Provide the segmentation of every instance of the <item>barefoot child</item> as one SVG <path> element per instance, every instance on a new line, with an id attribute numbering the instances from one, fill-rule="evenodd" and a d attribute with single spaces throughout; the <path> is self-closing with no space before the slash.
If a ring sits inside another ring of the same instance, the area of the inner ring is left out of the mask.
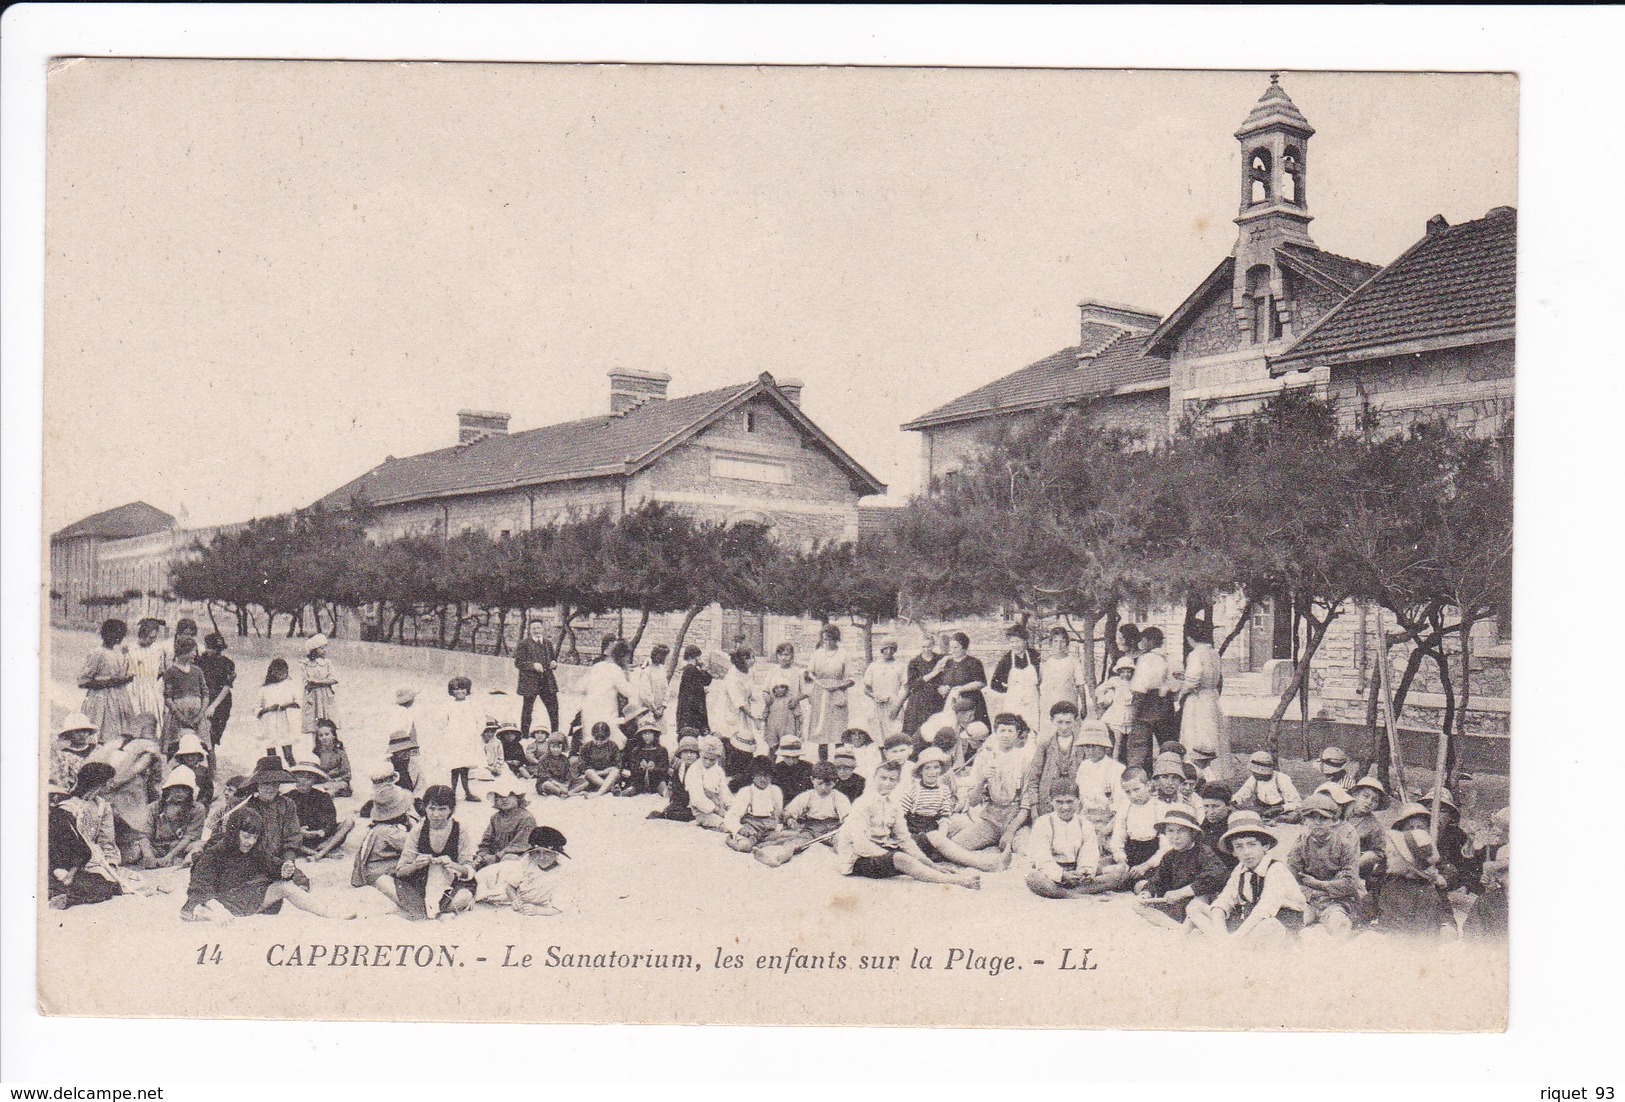
<path id="1" fill-rule="evenodd" d="M 620 759 L 621 751 L 612 740 L 610 725 L 602 720 L 593 723 L 589 738 L 583 745 L 580 752 L 580 765 L 582 778 L 586 783 L 588 798 L 601 796 L 611 792 L 621 776 Z"/>
<path id="2" fill-rule="evenodd" d="M 928 883 L 945 883 L 973 889 L 980 888 L 980 877 L 974 873 L 942 870 L 933 865 L 920 850 L 903 820 L 899 807 L 889 799 L 901 776 L 901 763 L 890 761 L 879 766 L 873 779 L 875 789 L 859 800 L 838 833 L 836 846 L 844 875 L 876 879 L 905 876 Z"/>
<path id="3" fill-rule="evenodd" d="M 285 763 L 292 765 L 295 760 L 293 748 L 300 724 L 300 711 L 303 706 L 303 695 L 298 684 L 290 680 L 289 664 L 281 657 L 270 660 L 261 690 L 256 710 L 260 748 L 263 755 L 280 753 Z"/>
<path id="4" fill-rule="evenodd" d="M 783 822 L 784 801 L 782 792 L 773 782 L 773 764 L 766 756 L 753 759 L 749 772 L 752 782 L 735 794 L 723 822 L 723 829 L 729 834 L 726 843 L 730 849 L 748 853 L 763 839 L 779 830 Z"/>
<path id="5" fill-rule="evenodd" d="M 198 857 L 193 865 L 181 917 L 188 920 L 229 923 L 236 917 L 279 913 L 284 902 L 322 917 L 355 918 L 354 912 L 334 910 L 317 903 L 308 890 L 308 880 L 302 883 L 291 874 L 292 860 L 277 866 L 268 862 L 272 852 L 261 845 L 268 825 L 257 801 L 229 818 L 224 831 Z"/>
<path id="6" fill-rule="evenodd" d="M 708 735 L 700 741 L 698 761 L 686 771 L 684 781 L 694 822 L 704 830 L 724 830 L 724 818 L 733 797 L 723 763 L 725 752 L 723 741 L 714 735 Z"/>
<path id="7" fill-rule="evenodd" d="M 1098 838 L 1092 824 L 1079 814 L 1080 804 L 1078 786 L 1070 780 L 1062 779 L 1054 783 L 1050 792 L 1051 811 L 1038 819 L 1033 826 L 1030 847 L 1032 866 L 1026 877 L 1026 887 L 1035 894 L 1052 899 L 1071 898 L 1090 893 L 1078 889 L 1097 873 L 1100 861 Z"/>
<path id="8" fill-rule="evenodd" d="M 1358 874 L 1359 844 L 1354 834 L 1337 829 L 1342 813 L 1333 800 L 1326 795 L 1316 794 L 1305 800 L 1300 809 L 1301 819 L 1306 828 L 1287 854 L 1286 862 L 1302 888 L 1305 897 L 1304 918 L 1306 927 L 1318 925 L 1335 940 L 1345 940 L 1352 934 L 1354 921 L 1361 916 L 1360 900 L 1361 884 Z"/>

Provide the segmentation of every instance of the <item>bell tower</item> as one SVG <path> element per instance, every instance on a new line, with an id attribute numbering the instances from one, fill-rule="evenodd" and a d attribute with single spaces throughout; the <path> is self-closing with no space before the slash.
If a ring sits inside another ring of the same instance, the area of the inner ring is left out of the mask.
<path id="1" fill-rule="evenodd" d="M 1275 253 L 1285 243 L 1315 248 L 1308 231 L 1307 178 L 1307 145 L 1315 131 L 1279 83 L 1279 74 L 1271 74 L 1269 85 L 1235 135 L 1241 147 L 1241 191 L 1239 213 L 1235 220 L 1239 231 L 1234 253 L 1233 307 L 1239 327 L 1248 343 L 1264 344 L 1292 333 L 1291 297 Z"/>

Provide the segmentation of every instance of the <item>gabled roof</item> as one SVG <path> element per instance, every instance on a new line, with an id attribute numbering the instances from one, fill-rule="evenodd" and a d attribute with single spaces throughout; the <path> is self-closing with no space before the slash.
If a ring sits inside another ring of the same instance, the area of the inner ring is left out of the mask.
<path id="1" fill-rule="evenodd" d="M 1168 384 L 1168 363 L 1145 355 L 1146 337 L 1123 332 L 1095 357 L 1079 361 L 1079 346 L 1070 346 L 961 396 L 902 426 L 906 430 L 918 430 L 958 421 L 973 420 L 997 414 L 1044 408 L 1130 390 L 1151 389 Z"/>
<path id="2" fill-rule="evenodd" d="M 144 502 L 136 501 L 97 513 L 67 526 L 52 535 L 52 541 L 91 537 L 105 539 L 117 539 L 148 535 L 174 528 L 176 522 L 173 516 Z"/>
<path id="3" fill-rule="evenodd" d="M 1380 270 L 1380 266 L 1331 253 L 1306 245 L 1286 243 L 1276 249 L 1276 258 L 1281 265 L 1341 296 L 1348 295 Z M 1147 352 L 1152 355 L 1171 356 L 1174 343 L 1220 288 L 1229 291 L 1234 279 L 1234 256 L 1229 256 L 1220 262 L 1187 298 L 1163 322 L 1151 335 Z"/>
<path id="4" fill-rule="evenodd" d="M 1373 357 L 1396 345 L 1427 341 L 1439 347 L 1511 338 L 1515 318 L 1517 217 L 1514 209 L 1502 206 L 1480 219 L 1452 226 L 1430 223 L 1430 232 L 1311 327 L 1287 352 L 1273 359 L 1272 365 L 1299 365 L 1310 360 L 1332 363 Z"/>
<path id="5" fill-rule="evenodd" d="M 477 441 L 401 459 L 393 457 L 318 501 L 319 507 L 342 509 L 357 503 L 379 506 L 565 481 L 628 476 L 642 470 L 728 413 L 761 395 L 769 398 L 790 421 L 819 444 L 868 493 L 883 493 L 886 487 L 844 451 L 777 388 L 771 375 L 764 373 L 755 381 L 683 397 L 645 402 L 624 413 L 594 417 L 510 434 L 485 436 Z"/>

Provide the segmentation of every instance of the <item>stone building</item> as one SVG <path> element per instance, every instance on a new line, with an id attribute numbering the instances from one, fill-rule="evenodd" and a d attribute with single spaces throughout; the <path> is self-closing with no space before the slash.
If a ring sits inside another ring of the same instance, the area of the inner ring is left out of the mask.
<path id="1" fill-rule="evenodd" d="M 1275 76 L 1234 135 L 1241 155 L 1234 247 L 1167 316 L 1084 301 L 1079 343 L 967 393 L 903 425 L 921 434 L 928 488 L 940 483 L 1005 426 L 1042 410 L 1075 407 L 1096 423 L 1130 426 L 1152 441 L 1192 414 L 1213 425 L 1247 414 L 1284 387 L 1308 387 L 1337 399 L 1350 420 L 1366 409 L 1392 424 L 1441 413 L 1486 434 L 1510 425 L 1513 393 L 1517 214 L 1507 207 L 1454 227 L 1434 215 L 1416 244 L 1386 266 L 1325 252 L 1311 238 L 1309 147 L 1315 130 Z M 1287 602 L 1266 600 L 1256 607 L 1225 657 L 1231 713 L 1249 714 L 1272 707 L 1271 688 L 1290 675 L 1293 616 Z M 1317 717 L 1361 723 L 1378 628 L 1375 610 L 1352 606 L 1335 622 L 1315 660 L 1311 680 Z M 1505 615 L 1481 627 L 1474 722 L 1480 730 L 1505 731 L 1510 622 Z M 1177 639 L 1184 609 L 1124 608 L 1125 618 L 1159 623 Z M 1413 695 L 1409 721 L 1427 724 L 1440 702 L 1425 691 Z M 1235 626 L 1241 601 L 1220 600 L 1212 613 L 1221 634 Z"/>
<path id="2" fill-rule="evenodd" d="M 175 540 L 176 517 L 139 500 L 99 512 L 67 526 L 51 535 L 49 542 L 49 598 L 52 624 L 86 625 L 110 616 L 147 615 L 168 587 L 167 561 L 151 552 L 156 545 L 166 548 Z"/>
<path id="3" fill-rule="evenodd" d="M 371 539 L 481 531 L 500 538 L 595 511 L 618 516 L 646 502 L 662 502 L 709 521 L 765 523 L 779 540 L 801 547 L 825 540 L 855 541 L 860 531 L 860 499 L 885 492 L 885 487 L 801 411 L 801 384 L 763 374 L 749 382 L 682 397 L 668 398 L 669 374 L 635 370 L 610 371 L 609 410 L 604 415 L 512 433 L 506 412 L 461 411 L 456 445 L 407 458 L 391 458 L 322 498 L 319 506 L 336 509 L 365 506 Z M 763 616 L 731 610 L 711 610 L 691 628 L 694 642 L 726 642 L 739 637 L 759 649 L 766 642 Z M 618 631 L 624 627 L 617 615 L 613 624 L 593 626 Z M 657 639 L 668 625 L 649 627 Z"/>

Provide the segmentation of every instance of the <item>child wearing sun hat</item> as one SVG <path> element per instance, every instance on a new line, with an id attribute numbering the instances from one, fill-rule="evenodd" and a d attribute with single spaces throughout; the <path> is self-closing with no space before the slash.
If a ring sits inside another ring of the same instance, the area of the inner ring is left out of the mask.
<path id="1" fill-rule="evenodd" d="M 1232 806 L 1239 810 L 1253 811 L 1269 821 L 1287 813 L 1295 811 L 1303 800 L 1289 777 L 1277 769 L 1275 756 L 1268 750 L 1260 749 L 1252 754 L 1248 761 L 1249 776 L 1232 796 Z"/>
<path id="2" fill-rule="evenodd" d="M 515 781 L 504 779 L 496 781 L 488 795 L 492 801 L 494 810 L 475 852 L 473 864 L 477 871 L 489 865 L 521 857 L 527 852 L 529 833 L 537 825 L 527 806 L 527 799 L 521 786 Z"/>
<path id="3" fill-rule="evenodd" d="M 1384 871 L 1377 897 L 1377 922 L 1382 932 L 1406 935 L 1437 936 L 1442 928 L 1454 928 L 1454 917 L 1446 894 L 1457 884 L 1456 869 L 1445 861 L 1430 833 L 1431 813 L 1423 804 L 1411 802 L 1400 807 L 1388 832 Z"/>
<path id="4" fill-rule="evenodd" d="M 548 917 L 564 913 L 559 905 L 559 860 L 570 857 L 565 851 L 568 839 L 554 827 L 540 826 L 531 829 L 523 839 L 523 860 L 507 861 L 484 868 L 476 874 L 475 902 L 509 905 L 515 913 L 533 917 Z"/>
<path id="5" fill-rule="evenodd" d="M 1208 905 L 1194 900 L 1187 907 L 1187 928 L 1215 939 L 1233 939 L 1249 946 L 1264 947 L 1277 945 L 1302 926 L 1306 903 L 1301 887 L 1289 867 L 1271 852 L 1280 840 L 1258 813 L 1242 809 L 1233 813 L 1221 843 L 1238 862 L 1221 892 Z"/>
<path id="6" fill-rule="evenodd" d="M 1329 795 L 1316 793 L 1304 801 L 1298 813 L 1306 828 L 1293 844 L 1285 860 L 1303 889 L 1306 903 L 1304 913 L 1306 926 L 1319 925 L 1334 939 L 1346 939 L 1353 931 L 1353 923 L 1363 917 L 1362 886 L 1358 872 L 1359 847 L 1357 837 L 1339 828 L 1342 810 Z"/>

